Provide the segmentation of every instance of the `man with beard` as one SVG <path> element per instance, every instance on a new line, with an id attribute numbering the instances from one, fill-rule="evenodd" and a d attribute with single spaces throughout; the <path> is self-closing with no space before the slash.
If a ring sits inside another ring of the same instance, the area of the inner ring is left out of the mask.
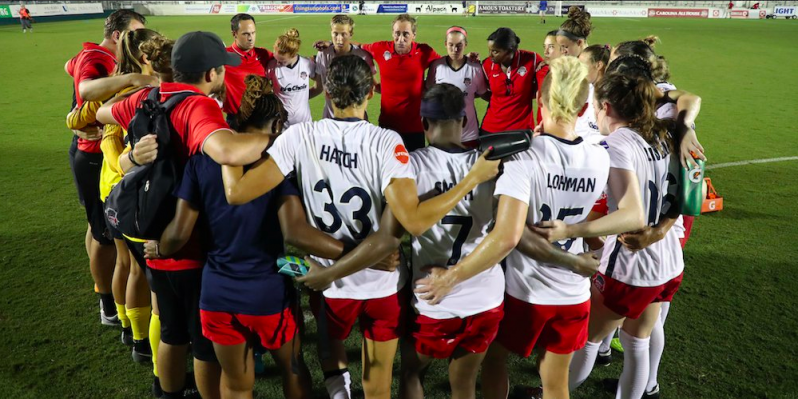
<path id="1" fill-rule="evenodd" d="M 228 66 L 225 72 L 224 81 L 226 92 L 224 96 L 224 104 L 223 109 L 227 116 L 227 121 L 231 128 L 237 129 L 236 118 L 246 86 L 244 82 L 246 76 L 253 74 L 262 77 L 266 76 L 265 68 L 269 61 L 273 58 L 273 54 L 265 48 L 255 47 L 256 39 L 256 26 L 254 18 L 250 14 L 241 13 L 231 17 L 231 31 L 234 41 L 232 45 L 226 48 L 228 52 L 239 55 L 243 61 L 237 66 Z"/>
<path id="2" fill-rule="evenodd" d="M 241 62 L 241 56 L 227 52 L 221 39 L 211 32 L 190 32 L 176 41 L 172 54 L 173 82 L 162 82 L 160 86 L 160 100 L 164 103 L 171 95 L 188 92 L 197 94 L 186 98 L 171 111 L 173 155 L 178 159 L 179 167 L 183 168 L 192 155 L 202 152 L 219 164 L 241 166 L 253 163 L 258 160 L 270 141 L 269 135 L 237 135 L 227 125 L 217 102 L 208 96 L 220 93 L 224 88 L 225 65 L 238 66 Z M 180 397 L 184 388 L 186 367 L 185 358 L 190 342 L 194 358 L 194 371 L 198 390 L 203 398 L 218 398 L 221 369 L 216 359 L 211 342 L 202 335 L 199 312 L 199 301 L 203 260 L 197 231 L 193 231 L 191 240 L 170 259 L 147 260 L 147 264 L 151 278 L 151 287 L 158 299 L 162 332 L 158 355 L 159 377 L 165 398 Z M 127 129 L 137 110 L 153 88 L 145 88 L 120 101 L 109 101 L 97 111 L 97 120 L 105 124 L 118 124 Z M 129 157 L 130 162 L 136 165 L 152 162 L 156 158 L 157 142 L 152 134 L 139 141 Z M 143 263 L 143 245 L 132 252 Z"/>

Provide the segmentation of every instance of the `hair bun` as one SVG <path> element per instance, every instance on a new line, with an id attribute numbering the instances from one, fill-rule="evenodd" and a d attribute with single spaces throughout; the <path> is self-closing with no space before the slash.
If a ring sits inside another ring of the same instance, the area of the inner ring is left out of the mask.
<path id="1" fill-rule="evenodd" d="M 583 9 L 577 6 L 571 6 L 568 11 L 567 18 L 576 20 L 577 19 L 589 19 L 591 18 L 591 14 Z"/>
<path id="2" fill-rule="evenodd" d="M 642 41 L 648 45 L 653 49 L 655 47 L 656 43 L 660 42 L 660 40 L 658 36 L 652 35 L 650 35 L 640 40 Z"/>
<path id="3" fill-rule="evenodd" d="M 285 33 L 286 36 L 298 38 L 300 37 L 299 31 L 295 28 L 288 29 Z"/>

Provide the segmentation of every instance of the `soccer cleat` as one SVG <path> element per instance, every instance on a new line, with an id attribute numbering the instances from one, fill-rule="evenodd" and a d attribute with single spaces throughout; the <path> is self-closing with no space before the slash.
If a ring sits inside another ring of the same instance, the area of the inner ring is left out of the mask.
<path id="1" fill-rule="evenodd" d="M 118 326 L 122 323 L 119 321 L 118 314 L 114 314 L 113 316 L 107 316 L 105 310 L 102 305 L 102 301 L 100 299 L 100 316 L 102 325 L 113 326 Z"/>
<path id="2" fill-rule="evenodd" d="M 121 337 L 121 341 L 124 345 L 129 346 L 133 346 L 134 342 L 132 330 L 133 329 L 129 327 L 125 328 L 123 326 Z"/>
<path id="3" fill-rule="evenodd" d="M 611 349 L 615 351 L 620 353 L 624 353 L 624 349 L 619 339 L 620 338 L 613 338 L 610 345 Z"/>
<path id="4" fill-rule="evenodd" d="M 611 350 L 607 350 L 606 352 L 599 352 L 597 357 L 595 361 L 594 367 L 604 367 L 609 366 L 612 362 L 612 356 Z"/>
<path id="5" fill-rule="evenodd" d="M 660 397 L 659 385 L 657 384 L 652 391 L 649 392 L 645 392 L 643 396 L 642 395 L 642 399 L 659 399 Z"/>
<path id="6" fill-rule="evenodd" d="M 142 340 L 134 340 L 133 342 L 132 357 L 134 361 L 141 364 L 148 363 L 152 361 L 152 353 L 148 338 Z"/>

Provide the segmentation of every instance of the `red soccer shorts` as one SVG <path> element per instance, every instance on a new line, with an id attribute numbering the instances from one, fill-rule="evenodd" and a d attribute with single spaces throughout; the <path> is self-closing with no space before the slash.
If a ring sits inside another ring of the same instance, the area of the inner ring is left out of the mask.
<path id="1" fill-rule="evenodd" d="M 437 319 L 430 318 L 419 314 L 415 316 L 412 334 L 416 351 L 421 354 L 439 359 L 445 359 L 451 357 L 456 348 L 460 348 L 471 353 L 484 353 L 496 337 L 500 323 L 504 315 L 503 304 L 493 309 L 474 315 L 463 318 Z"/>
<path id="2" fill-rule="evenodd" d="M 507 349 L 523 357 L 528 357 L 535 346 L 557 354 L 569 354 L 582 348 L 587 341 L 590 306 L 589 300 L 579 304 L 571 305 L 547 305 L 531 304 L 508 295 L 505 295 L 505 316 L 500 325 L 496 340 Z"/>
<path id="3" fill-rule="evenodd" d="M 629 285 L 606 276 L 601 273 L 597 273 L 593 279 L 593 285 L 598 291 L 602 293 L 604 305 L 609 309 L 622 316 L 634 319 L 637 319 L 650 304 L 657 302 L 670 302 L 679 288 L 683 278 L 683 273 L 667 282 L 661 285 L 652 287 L 640 287 Z"/>
<path id="4" fill-rule="evenodd" d="M 267 350 L 276 350 L 294 338 L 298 330 L 294 315 L 289 305 L 280 313 L 272 315 L 250 315 L 200 310 L 203 335 L 214 343 L 222 345 L 238 345 L 244 343 L 253 336 L 258 336 L 262 344 Z"/>
<path id="5" fill-rule="evenodd" d="M 683 249 L 689 239 L 693 224 L 695 217 L 693 216 L 688 216 L 684 215 L 683 218 L 684 233 L 684 237 L 680 239 L 680 243 Z"/>
<path id="6" fill-rule="evenodd" d="M 407 295 L 403 289 L 396 293 L 387 297 L 362 300 L 330 298 L 326 298 L 314 291 L 310 296 L 310 306 L 319 324 L 319 310 L 320 300 L 324 300 L 326 305 L 327 333 L 331 339 L 344 340 L 348 337 L 356 321 L 359 321 L 360 328 L 365 338 L 378 342 L 384 342 L 399 338 L 404 332 L 405 316 L 409 303 L 407 299 Z"/>

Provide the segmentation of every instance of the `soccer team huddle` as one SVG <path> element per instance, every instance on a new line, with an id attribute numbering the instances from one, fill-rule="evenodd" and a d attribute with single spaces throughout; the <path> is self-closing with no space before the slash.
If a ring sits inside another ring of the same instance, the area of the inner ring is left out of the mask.
<path id="1" fill-rule="evenodd" d="M 253 398 L 256 359 L 269 351 L 282 373 L 282 391 L 287 398 L 311 398 L 313 383 L 308 367 L 321 367 L 330 399 L 352 397 L 345 341 L 357 322 L 362 336 L 362 387 L 365 398 L 423 398 L 425 369 L 436 359 L 447 359 L 451 398 L 475 398 L 479 375 L 482 398 L 509 397 L 508 356 L 537 354 L 541 387 L 524 388 L 530 381 L 511 381 L 517 397 L 565 398 L 587 380 L 593 367 L 610 363 L 610 343 L 617 333 L 624 352 L 623 373 L 604 385 L 619 398 L 659 398 L 658 369 L 664 346 L 663 322 L 684 274 L 683 250 L 693 219 L 679 215 L 677 202 L 680 171 L 705 155 L 693 129 L 701 98 L 670 85 L 667 60 L 654 51 L 655 37 L 612 45 L 589 45 L 590 14 L 574 6 L 561 26 L 544 37 L 544 55 L 521 49 L 519 37 L 510 28 L 500 27 L 487 37 L 487 59 L 468 51 L 469 33 L 457 25 L 442 32 L 447 54 L 441 57 L 430 45 L 415 42 L 417 20 L 404 13 L 391 22 L 393 40 L 364 44 L 353 42 L 355 23 L 349 15 L 335 15 L 330 22 L 332 40 L 315 42 L 316 59 L 299 56 L 300 34 L 294 28 L 279 36 L 270 50 L 256 46 L 255 18 L 241 13 L 231 19 L 232 46 L 211 32 L 193 31 L 173 40 L 145 27 L 146 18 L 130 10 L 118 10 L 106 18 L 103 42 L 86 44 L 64 67 L 74 81 L 74 102 L 66 123 L 74 133 L 71 165 L 88 221 L 86 246 L 103 324 L 122 327 L 122 339 L 138 362 L 152 362 L 154 397 Z M 154 218 L 141 209 L 118 209 L 116 196 L 138 176 L 150 173 L 145 190 L 158 191 L 158 165 L 177 165 L 168 214 L 156 236 L 137 236 L 120 227 L 123 220 Z M 305 364 L 301 341 L 304 321 L 297 287 L 308 288 L 310 307 L 318 325 L 318 365 Z M 309 99 L 325 95 L 324 119 L 312 121 Z M 380 93 L 380 114 L 376 126 L 365 111 L 375 92 Z M 516 137 L 524 139 L 502 148 L 483 145 L 491 138 Z M 398 392 L 391 390 L 396 352 L 401 355 Z M 164 132 L 146 118 L 159 113 L 168 121 Z M 304 260 L 285 256 L 287 246 L 309 255 Z M 488 101 L 486 115 L 477 115 L 475 101 Z M 185 370 L 189 350 L 194 358 L 193 376 Z"/>

